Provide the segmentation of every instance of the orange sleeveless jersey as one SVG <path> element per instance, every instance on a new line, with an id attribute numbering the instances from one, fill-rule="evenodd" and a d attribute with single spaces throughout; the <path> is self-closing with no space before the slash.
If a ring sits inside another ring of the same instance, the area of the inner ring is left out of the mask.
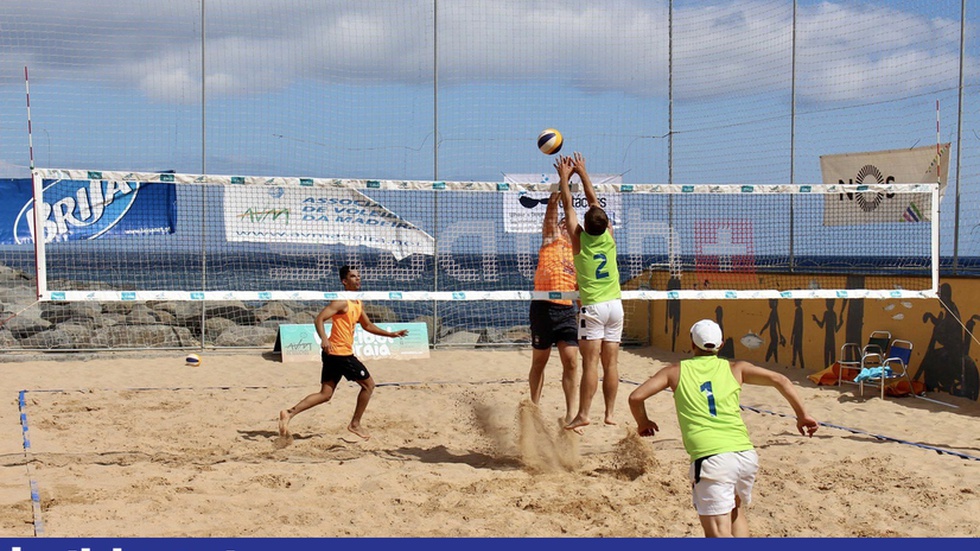
<path id="1" fill-rule="evenodd" d="M 347 300 L 348 308 L 345 314 L 335 314 L 331 319 L 331 330 L 328 340 L 330 344 L 330 355 L 343 356 L 353 355 L 353 341 L 354 331 L 363 310 L 362 304 L 360 300 Z"/>
<path id="2" fill-rule="evenodd" d="M 537 268 L 535 273 L 534 286 L 535 291 L 576 291 L 576 275 L 571 243 L 567 239 L 558 238 L 548 244 L 544 245 L 540 248 Z M 572 305 L 572 300 L 552 300 L 551 302 L 566 305 Z"/>

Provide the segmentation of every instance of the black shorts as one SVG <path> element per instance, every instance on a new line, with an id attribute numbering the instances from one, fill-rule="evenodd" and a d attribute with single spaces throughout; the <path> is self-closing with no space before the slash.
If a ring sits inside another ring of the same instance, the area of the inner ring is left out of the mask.
<path id="1" fill-rule="evenodd" d="M 321 377 L 321 384 L 329 382 L 338 383 L 342 377 L 350 381 L 360 381 L 368 379 L 371 375 L 361 361 L 352 355 L 346 356 L 328 355 L 325 351 L 321 350 L 321 360 L 322 364 Z"/>
<path id="2" fill-rule="evenodd" d="M 540 350 L 548 349 L 560 342 L 565 342 L 576 346 L 578 341 L 576 318 L 578 310 L 574 304 L 564 305 L 542 300 L 531 301 L 529 314 L 532 348 Z"/>

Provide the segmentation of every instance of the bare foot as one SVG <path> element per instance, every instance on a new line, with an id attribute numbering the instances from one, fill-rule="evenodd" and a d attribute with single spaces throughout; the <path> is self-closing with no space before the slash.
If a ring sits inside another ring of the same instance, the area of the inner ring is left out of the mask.
<path id="1" fill-rule="evenodd" d="M 347 427 L 350 432 L 360 437 L 365 440 L 370 439 L 370 434 L 363 429 L 360 425 L 356 426 L 352 424 Z"/>
<path id="2" fill-rule="evenodd" d="M 280 436 L 285 437 L 291 436 L 288 429 L 288 424 L 290 417 L 288 410 L 281 410 L 279 415 L 278 428 Z"/>
<path id="3" fill-rule="evenodd" d="M 618 425 L 618 423 L 610 417 L 606 417 L 604 420 L 604 424 L 614 426 Z"/>
<path id="4" fill-rule="evenodd" d="M 570 422 L 566 424 L 564 428 L 567 430 L 575 430 L 590 424 L 590 419 L 578 416 Z"/>
<path id="5" fill-rule="evenodd" d="M 579 435 L 584 435 L 584 430 L 580 427 L 573 428 L 569 429 L 567 425 L 571 424 L 572 418 L 568 417 L 563 418 L 565 419 L 559 418 L 558 420 L 559 426 L 565 429 L 565 430 L 569 430 Z"/>

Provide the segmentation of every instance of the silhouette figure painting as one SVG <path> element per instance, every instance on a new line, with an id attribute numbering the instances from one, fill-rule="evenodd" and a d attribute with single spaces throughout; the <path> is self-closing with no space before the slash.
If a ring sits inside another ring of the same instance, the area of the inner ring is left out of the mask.
<path id="1" fill-rule="evenodd" d="M 799 368 L 804 369 L 803 342 L 803 328 L 804 324 L 803 316 L 802 299 L 794 299 L 794 318 L 791 333 L 790 342 L 792 350 L 792 360 L 791 365 L 795 367 L 799 359 Z"/>
<path id="2" fill-rule="evenodd" d="M 676 341 L 680 331 L 681 301 L 677 299 L 668 299 L 666 308 L 665 325 L 664 334 L 671 334 L 671 351 L 676 351 Z M 679 276 L 671 276 L 667 283 L 667 291 L 674 290 L 679 290 L 681 287 L 681 280 Z"/>
<path id="3" fill-rule="evenodd" d="M 940 286 L 940 297 L 943 310 L 937 315 L 928 312 L 923 315 L 923 322 L 931 322 L 934 326 L 931 338 L 918 370 L 915 374 L 914 380 L 924 379 L 926 389 L 977 400 L 980 395 L 980 374 L 974 361 L 969 355 L 972 330 L 980 316 L 974 314 L 967 323 L 965 333 L 960 323 L 959 310 L 952 300 L 952 288 L 947 282 Z"/>
<path id="4" fill-rule="evenodd" d="M 778 305 L 779 301 L 776 299 L 769 299 L 770 314 L 766 323 L 759 332 L 762 333 L 769 327 L 769 344 L 765 358 L 767 362 L 771 360 L 778 363 L 778 347 L 786 345 L 786 340 L 781 331 L 778 314 Z"/>
<path id="5" fill-rule="evenodd" d="M 718 356 L 719 357 L 727 359 L 734 359 L 734 340 L 730 337 L 725 337 L 723 346 L 719 349 Z M 723 319 L 723 308 L 719 306 L 715 308 L 716 321 L 721 329 L 723 335 L 727 335 L 724 330 Z"/>
<path id="6" fill-rule="evenodd" d="M 836 354 L 837 350 L 836 339 L 836 334 L 843 325 L 843 321 L 834 310 L 835 299 L 826 299 L 826 309 L 822 318 L 817 318 L 815 314 L 812 317 L 817 326 L 825 330 L 824 358 L 824 362 L 827 367 L 833 365 L 836 361 Z M 842 306 L 841 317 L 843 314 L 843 304 Z"/>

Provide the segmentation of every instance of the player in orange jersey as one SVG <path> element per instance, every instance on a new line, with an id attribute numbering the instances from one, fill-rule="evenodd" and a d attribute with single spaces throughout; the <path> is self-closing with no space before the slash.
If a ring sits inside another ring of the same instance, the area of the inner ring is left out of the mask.
<path id="1" fill-rule="evenodd" d="M 529 313 L 532 344 L 532 361 L 528 378 L 532 403 L 538 405 L 542 394 L 544 370 L 550 357 L 552 347 L 557 346 L 562 366 L 562 385 L 566 408 L 563 423 L 569 423 L 577 410 L 576 374 L 578 349 L 576 316 L 578 307 L 570 300 L 557 299 L 553 300 L 532 300 Z M 559 208 L 560 194 L 554 191 L 548 200 L 542 227 L 542 244 L 539 250 L 537 267 L 534 282 L 535 291 L 576 291 L 576 277 L 570 238 L 564 219 L 559 220 Z"/>
<path id="2" fill-rule="evenodd" d="M 393 338 L 407 336 L 408 330 L 392 332 L 381 329 L 369 319 L 360 300 L 342 300 L 333 300 L 316 316 L 314 324 L 321 341 L 321 356 L 322 366 L 320 391 L 307 396 L 291 408 L 282 410 L 279 416 L 279 434 L 284 437 L 289 437 L 288 422 L 299 413 L 330 400 L 342 377 L 355 382 L 360 386 L 353 415 L 348 426 L 349 431 L 366 440 L 371 436 L 361 425 L 361 419 L 375 388 L 375 382 L 367 369 L 353 353 L 354 330 L 358 322 L 365 331 L 381 336 Z M 356 268 L 346 265 L 339 269 L 340 279 L 346 291 L 359 291 L 361 285 L 359 272 Z M 324 323 L 331 319 L 331 332 L 328 338 L 325 333 Z"/>

